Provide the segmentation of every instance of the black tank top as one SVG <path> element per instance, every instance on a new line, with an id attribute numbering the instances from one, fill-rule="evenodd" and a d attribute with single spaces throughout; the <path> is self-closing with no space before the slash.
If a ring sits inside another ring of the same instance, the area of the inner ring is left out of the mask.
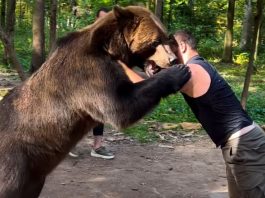
<path id="1" fill-rule="evenodd" d="M 190 97 L 183 93 L 183 95 L 186 101 L 191 108 L 196 117 L 216 145 L 217 146 L 224 144 L 230 135 L 247 126 L 251 125 L 253 121 L 251 119 L 244 110 L 241 105 L 231 88 L 228 84 L 217 72 L 212 65 L 199 56 L 194 56 L 185 64 L 197 64 L 203 67 L 207 71 L 210 76 L 211 80 L 210 86 L 207 92 L 203 95 L 199 97 L 195 98 Z"/>

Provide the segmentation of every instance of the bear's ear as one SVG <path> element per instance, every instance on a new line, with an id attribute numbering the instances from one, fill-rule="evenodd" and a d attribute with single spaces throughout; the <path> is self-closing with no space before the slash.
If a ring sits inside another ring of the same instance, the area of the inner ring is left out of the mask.
<path id="1" fill-rule="evenodd" d="M 114 14 L 115 18 L 119 21 L 123 20 L 127 20 L 134 17 L 133 13 L 131 12 L 130 11 L 118 6 L 114 6 L 113 9 Z"/>

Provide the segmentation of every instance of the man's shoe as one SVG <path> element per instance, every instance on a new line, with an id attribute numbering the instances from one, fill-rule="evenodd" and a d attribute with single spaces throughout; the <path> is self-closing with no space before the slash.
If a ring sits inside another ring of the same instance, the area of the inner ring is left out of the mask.
<path id="1" fill-rule="evenodd" d="M 113 159 L 115 157 L 113 153 L 109 151 L 103 146 L 102 146 L 94 150 L 93 148 L 91 151 L 91 156 L 96 157 L 102 158 L 105 159 Z"/>

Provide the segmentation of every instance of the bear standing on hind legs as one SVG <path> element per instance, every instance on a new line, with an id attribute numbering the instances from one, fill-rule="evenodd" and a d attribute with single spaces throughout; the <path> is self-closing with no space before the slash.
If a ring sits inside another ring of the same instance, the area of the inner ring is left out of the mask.
<path id="1" fill-rule="evenodd" d="M 12 90 L 0 103 L 0 135 L 1 139 L 0 146 L 0 198 L 34 198 L 38 197 L 45 182 L 45 178 L 60 162 L 77 142 L 92 128 L 99 123 L 108 123 L 117 128 L 123 128 L 133 124 L 149 112 L 159 103 L 160 99 L 178 91 L 190 77 L 190 71 L 184 66 L 175 66 L 161 72 L 145 81 L 134 84 L 129 80 L 124 71 L 116 60 L 120 60 L 129 66 L 136 65 L 143 65 L 145 60 L 150 60 L 163 67 L 167 67 L 174 61 L 175 57 L 167 44 L 168 38 L 161 24 L 152 13 L 141 7 L 132 6 L 125 8 L 116 7 L 105 17 L 93 24 L 79 31 L 73 32 L 59 41 L 57 47 L 40 69 L 27 80 Z"/>

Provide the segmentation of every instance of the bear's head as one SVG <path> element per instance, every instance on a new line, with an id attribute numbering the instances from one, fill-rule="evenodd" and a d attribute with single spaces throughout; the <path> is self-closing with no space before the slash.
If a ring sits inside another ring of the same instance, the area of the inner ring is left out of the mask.
<path id="1" fill-rule="evenodd" d="M 163 68 L 169 67 L 176 62 L 176 57 L 169 46 L 169 38 L 163 25 L 155 15 L 145 8 L 137 6 L 129 6 L 124 8 L 115 6 L 111 12 L 101 19 L 96 22 L 95 26 L 97 27 L 93 34 L 97 37 L 97 46 L 103 48 L 112 58 L 121 60 L 129 66 L 138 66 L 143 68 L 146 61 L 154 63 Z"/>

